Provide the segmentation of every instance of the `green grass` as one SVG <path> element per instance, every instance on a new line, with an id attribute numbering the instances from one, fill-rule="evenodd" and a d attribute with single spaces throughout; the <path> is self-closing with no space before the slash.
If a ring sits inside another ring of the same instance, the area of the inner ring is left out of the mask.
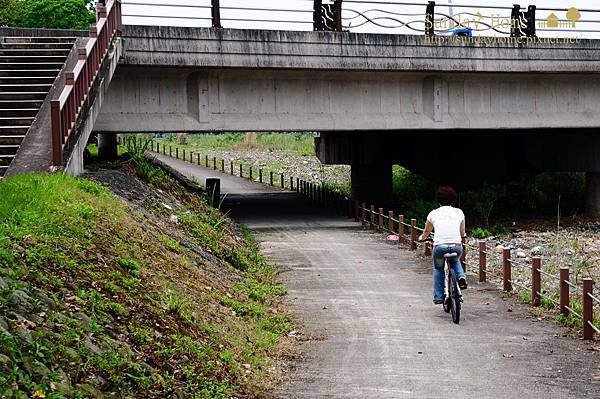
<path id="1" fill-rule="evenodd" d="M 209 149 L 218 149 L 222 150 L 237 149 L 287 152 L 302 156 L 312 156 L 315 154 L 314 145 L 314 139 L 315 135 L 312 133 L 253 133 L 249 134 L 243 133 L 223 133 L 221 134 L 190 134 L 186 135 L 186 145 L 180 147 L 199 151 Z M 176 135 L 170 133 L 162 141 L 169 143 L 176 144 L 177 140 Z"/>
<path id="2" fill-rule="evenodd" d="M 290 317 L 273 312 L 277 296 L 285 294 L 285 288 L 273 283 L 277 270 L 265 262 L 247 231 L 240 232 L 218 212 L 159 172 L 141 168 L 135 163 L 133 172 L 182 205 L 175 212 L 180 219 L 180 229 L 173 231 L 166 228 L 171 211 L 159 208 L 153 212 L 153 221 L 128 206 L 98 183 L 60 175 L 22 175 L 0 181 L 0 324 L 9 334 L 0 333 L 0 397 L 44 397 L 48 398 L 89 397 L 100 391 L 108 396 L 157 398 L 178 397 L 202 398 L 263 397 L 259 387 L 268 379 L 268 370 L 274 366 L 270 355 L 277 351 L 279 338 L 292 328 Z M 218 258 L 218 264 L 211 263 L 180 245 L 181 238 Z"/>

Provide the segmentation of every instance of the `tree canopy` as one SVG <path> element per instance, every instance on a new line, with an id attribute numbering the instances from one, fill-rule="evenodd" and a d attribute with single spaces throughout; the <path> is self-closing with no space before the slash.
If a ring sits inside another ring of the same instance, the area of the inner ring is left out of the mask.
<path id="1" fill-rule="evenodd" d="M 11 26 L 37 28 L 68 29 L 88 29 L 90 25 L 95 21 L 95 13 L 93 8 L 94 0 L 0 0 L 0 24 Z"/>
<path id="2" fill-rule="evenodd" d="M 17 21 L 19 20 L 21 8 L 22 5 L 20 0 L 0 0 L 0 26 L 12 26 L 16 25 Z"/>

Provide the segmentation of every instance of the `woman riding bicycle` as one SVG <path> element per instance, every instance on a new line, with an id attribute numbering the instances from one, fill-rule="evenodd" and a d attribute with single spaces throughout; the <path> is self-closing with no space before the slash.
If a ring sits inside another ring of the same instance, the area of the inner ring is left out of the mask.
<path id="1" fill-rule="evenodd" d="M 467 282 L 465 273 L 459 259 L 463 251 L 462 242 L 462 238 L 465 237 L 465 219 L 463 211 L 461 209 L 453 207 L 457 197 L 456 192 L 452 187 L 446 186 L 438 187 L 436 194 L 436 199 L 440 206 L 429 213 L 423 234 L 419 238 L 421 241 L 427 239 L 432 232 L 435 232 L 433 244 L 434 246 L 432 254 L 433 262 L 433 274 L 434 282 L 433 286 L 434 304 L 442 304 L 444 300 L 444 255 L 450 253 L 456 253 L 457 257 L 449 258 L 449 265 L 453 268 L 458 279 L 458 284 L 461 289 L 467 289 Z"/>

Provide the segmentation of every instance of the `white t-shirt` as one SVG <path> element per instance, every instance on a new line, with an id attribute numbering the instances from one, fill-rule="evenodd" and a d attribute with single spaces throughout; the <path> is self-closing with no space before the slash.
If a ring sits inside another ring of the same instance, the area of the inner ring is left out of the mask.
<path id="1" fill-rule="evenodd" d="M 434 245 L 447 244 L 460 244 L 462 240 L 460 229 L 461 224 L 465 218 L 463 211 L 461 209 L 448 206 L 440 206 L 442 207 L 432 210 L 426 219 L 434 226 Z"/>

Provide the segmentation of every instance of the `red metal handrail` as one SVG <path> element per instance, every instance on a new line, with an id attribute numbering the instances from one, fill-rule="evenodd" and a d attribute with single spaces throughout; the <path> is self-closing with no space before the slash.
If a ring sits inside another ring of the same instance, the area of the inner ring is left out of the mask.
<path id="1" fill-rule="evenodd" d="M 90 38 L 85 47 L 78 48 L 78 60 L 72 71 L 65 74 L 65 86 L 58 99 L 51 101 L 52 134 L 53 166 L 61 166 L 63 162 L 63 152 L 64 146 L 76 122 L 83 105 L 88 96 L 100 69 L 108 53 L 113 38 L 121 34 L 122 23 L 121 0 L 107 0 L 101 4 L 97 5 L 97 21 L 90 29 Z"/>

